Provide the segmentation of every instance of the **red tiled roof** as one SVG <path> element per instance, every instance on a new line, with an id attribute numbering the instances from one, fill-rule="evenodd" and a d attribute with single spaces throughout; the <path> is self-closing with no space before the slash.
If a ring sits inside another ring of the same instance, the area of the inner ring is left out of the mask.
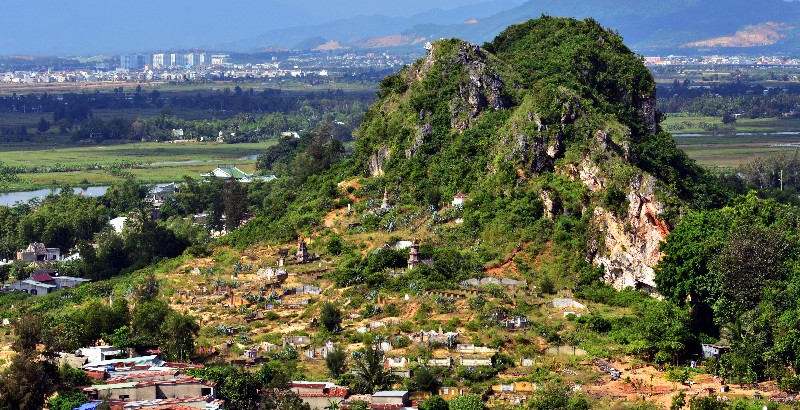
<path id="1" fill-rule="evenodd" d="M 42 272 L 38 273 L 33 273 L 30 278 L 38 282 L 43 282 L 52 281 L 54 280 L 52 276 L 46 273 Z"/>
<path id="2" fill-rule="evenodd" d="M 133 403 L 146 403 L 146 405 L 135 408 L 140 408 L 150 410 L 156 409 L 167 410 L 197 410 L 197 407 L 187 406 L 183 403 L 198 403 L 203 402 L 216 404 L 221 406 L 224 405 L 225 401 L 220 399 L 212 399 L 212 396 L 208 395 L 206 396 L 188 397 L 164 399 L 159 399 L 150 401 L 132 402 L 116 401 L 109 406 L 114 410 L 123 410 L 126 405 L 130 406 Z"/>

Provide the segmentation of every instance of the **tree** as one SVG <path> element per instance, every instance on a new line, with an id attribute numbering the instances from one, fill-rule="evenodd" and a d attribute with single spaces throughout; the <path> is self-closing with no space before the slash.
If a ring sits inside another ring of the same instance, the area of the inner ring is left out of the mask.
<path id="1" fill-rule="evenodd" d="M 340 309 L 334 304 L 330 302 L 327 302 L 322 305 L 320 315 L 320 322 L 327 331 L 334 332 L 339 331 L 342 320 L 342 313 Z"/>
<path id="2" fill-rule="evenodd" d="M 334 348 L 329 351 L 325 360 L 326 365 L 330 373 L 333 378 L 338 379 L 340 375 L 344 374 L 347 370 L 347 356 L 344 350 L 339 348 Z"/>
<path id="3" fill-rule="evenodd" d="M 51 125 L 44 117 L 41 117 L 39 121 L 37 126 L 37 130 L 41 133 L 43 133 L 49 130 Z"/>
<path id="4" fill-rule="evenodd" d="M 182 362 L 188 360 L 193 351 L 194 345 L 194 341 L 199 332 L 200 328 L 197 322 L 192 316 L 172 310 L 169 313 L 161 326 L 161 343 L 167 359 L 176 360 Z"/>
<path id="5" fill-rule="evenodd" d="M 736 116 L 728 111 L 727 111 L 723 114 L 722 119 L 722 123 L 724 124 L 728 124 L 735 123 L 736 121 Z"/>
<path id="6" fill-rule="evenodd" d="M 145 199 L 149 191 L 150 187 L 144 185 L 133 179 L 124 179 L 123 181 L 113 183 L 102 197 L 102 202 L 109 208 L 113 210 L 116 215 L 124 215 L 129 212 L 143 208 L 145 204 Z"/>
<path id="7" fill-rule="evenodd" d="M 59 394 L 51 398 L 47 402 L 47 408 L 51 410 L 72 410 L 87 402 L 88 401 L 85 395 L 79 392 L 59 392 Z"/>
<path id="8" fill-rule="evenodd" d="M 448 402 L 444 400 L 441 396 L 434 396 L 429 399 L 423 402 L 419 405 L 420 410 L 449 410 L 450 408 Z"/>
<path id="9" fill-rule="evenodd" d="M 129 326 L 122 326 L 110 334 L 103 334 L 102 338 L 105 342 L 110 344 L 118 348 L 123 349 L 131 347 L 134 347 L 132 343 L 132 338 Z"/>
<path id="10" fill-rule="evenodd" d="M 685 407 L 686 405 L 686 394 L 682 391 L 679 392 L 672 397 L 670 408 L 670 410 L 679 410 Z"/>
<path id="11" fill-rule="evenodd" d="M 475 394 L 469 394 L 465 395 L 459 396 L 449 402 L 449 410 L 484 410 L 485 408 L 484 401 L 479 395 Z"/>
<path id="12" fill-rule="evenodd" d="M 247 211 L 247 189 L 244 184 L 234 180 L 225 182 L 222 193 L 225 221 L 225 227 L 226 231 L 231 232 L 237 228 L 245 218 Z"/>
<path id="13" fill-rule="evenodd" d="M 554 294 L 555 292 L 555 285 L 551 278 L 550 277 L 546 275 L 542 280 L 540 284 L 540 288 L 543 293 L 548 294 Z"/>
<path id="14" fill-rule="evenodd" d="M 73 389 L 77 387 L 91 385 L 93 381 L 83 370 L 75 368 L 64 362 L 58 369 L 58 383 L 60 388 L 65 389 Z"/>
<path id="15" fill-rule="evenodd" d="M 588 410 L 590 407 L 587 401 L 581 397 L 575 396 L 571 396 L 567 389 L 559 386 L 547 385 L 543 390 L 539 391 L 531 402 L 529 408 L 535 410 Z"/>
<path id="16" fill-rule="evenodd" d="M 370 408 L 370 403 L 362 400 L 355 400 L 351 402 L 350 403 L 348 407 L 351 410 L 369 410 Z"/>
<path id="17" fill-rule="evenodd" d="M 755 307 L 761 299 L 762 291 L 771 281 L 782 280 L 789 270 L 787 262 L 796 255 L 795 246 L 786 238 L 784 233 L 775 229 L 763 228 L 756 225 L 739 227 L 734 230 L 720 253 L 711 260 L 712 271 L 716 274 L 719 286 L 714 305 L 715 316 L 725 322 L 735 322 L 742 313 Z"/>
<path id="18" fill-rule="evenodd" d="M 714 396 L 707 396 L 703 397 L 694 397 L 689 400 L 689 410 L 723 410 L 728 409 L 729 406 L 724 402 L 716 399 Z"/>
<path id="19" fill-rule="evenodd" d="M 263 384 L 256 374 L 233 366 L 219 366 L 202 369 L 192 370 L 192 376 L 203 378 L 217 383 L 217 390 L 218 398 L 226 401 L 226 408 L 233 410 L 245 410 L 257 408 L 261 397 L 261 389 Z"/>
<path id="20" fill-rule="evenodd" d="M 158 281 L 155 276 L 152 272 L 148 272 L 142 279 L 134 288 L 134 294 L 137 300 L 146 302 L 154 300 L 158 296 L 159 290 L 159 285 Z"/>
<path id="21" fill-rule="evenodd" d="M 368 394 L 372 394 L 377 390 L 387 389 L 396 381 L 396 377 L 388 370 L 384 366 L 384 352 L 374 345 L 370 347 L 363 348 L 352 353 L 352 359 L 355 366 L 353 385 L 352 387 L 354 391 Z"/>
<path id="22" fill-rule="evenodd" d="M 14 330 L 15 338 L 11 348 L 18 353 L 29 353 L 35 351 L 37 342 L 39 344 L 42 325 L 42 318 L 38 314 L 26 313 L 11 324 Z"/>
<path id="23" fill-rule="evenodd" d="M 162 326 L 170 311 L 170 309 L 166 302 L 160 299 L 150 300 L 152 301 L 141 302 L 134 308 L 131 324 L 133 332 L 136 336 L 136 343 L 142 345 L 148 345 L 157 344 L 160 339 Z"/>
<path id="24" fill-rule="evenodd" d="M 268 410 L 311 410 L 310 406 L 306 403 L 295 393 L 291 389 L 291 379 L 289 373 L 284 369 L 272 365 L 268 382 L 262 373 L 262 381 L 266 381 L 266 387 L 261 404 L 263 409 Z M 266 370 L 268 365 L 273 363 L 263 365 L 261 370 Z"/>
<path id="25" fill-rule="evenodd" d="M 638 305 L 636 310 L 637 318 L 631 327 L 631 342 L 628 347 L 630 351 L 646 359 L 660 363 L 666 363 L 677 360 L 678 356 L 686 351 L 688 346 L 696 343 L 696 339 L 690 328 L 690 321 L 688 313 L 667 301 L 645 300 Z"/>
<path id="26" fill-rule="evenodd" d="M 441 385 L 441 383 L 437 376 L 427 367 L 419 367 L 414 372 L 412 382 L 412 389 L 418 391 L 426 391 L 432 393 L 436 393 Z"/>
<path id="27" fill-rule="evenodd" d="M 39 410 L 43 408 L 47 397 L 54 391 L 56 375 L 56 368 L 51 364 L 38 358 L 38 354 L 31 352 L 25 352 L 13 356 L 10 366 L 0 374 L 0 408 L 24 410 Z"/>
<path id="28" fill-rule="evenodd" d="M 689 371 L 686 369 L 676 368 L 672 368 L 667 371 L 666 376 L 666 380 L 672 382 L 673 384 L 677 383 L 684 384 L 689 380 L 690 376 Z"/>

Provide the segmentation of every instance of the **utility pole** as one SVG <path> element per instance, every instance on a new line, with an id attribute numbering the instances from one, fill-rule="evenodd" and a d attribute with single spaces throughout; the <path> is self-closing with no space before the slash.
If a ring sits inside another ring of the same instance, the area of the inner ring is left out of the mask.
<path id="1" fill-rule="evenodd" d="M 783 188 L 783 171 L 781 168 L 780 173 L 780 189 L 782 192 Z"/>

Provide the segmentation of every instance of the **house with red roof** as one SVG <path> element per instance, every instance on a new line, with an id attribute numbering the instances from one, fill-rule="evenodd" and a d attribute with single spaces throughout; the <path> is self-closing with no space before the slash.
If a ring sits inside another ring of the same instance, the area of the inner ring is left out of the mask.
<path id="1" fill-rule="evenodd" d="M 468 198 L 467 196 L 460 192 L 459 193 L 455 195 L 451 203 L 453 207 L 463 206 L 464 202 L 469 199 Z"/>

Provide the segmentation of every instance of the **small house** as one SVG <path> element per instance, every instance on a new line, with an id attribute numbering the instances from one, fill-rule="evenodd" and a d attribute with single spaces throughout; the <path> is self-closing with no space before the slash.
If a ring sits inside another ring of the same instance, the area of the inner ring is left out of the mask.
<path id="1" fill-rule="evenodd" d="M 4 285 L 3 289 L 9 291 L 18 291 L 27 293 L 33 295 L 44 295 L 56 290 L 57 286 L 52 284 L 41 283 L 30 279 L 26 279 L 24 280 Z"/>
<path id="2" fill-rule="evenodd" d="M 75 352 L 77 356 L 87 357 L 89 363 L 90 363 L 108 360 L 123 356 L 124 351 L 113 346 L 94 346 L 92 347 L 87 347 L 79 349 Z"/>
<path id="3" fill-rule="evenodd" d="M 410 406 L 409 391 L 379 391 L 372 394 L 371 400 L 372 408 L 395 408 L 407 406 Z"/>
<path id="4" fill-rule="evenodd" d="M 726 352 L 730 349 L 730 346 L 719 345 L 711 344 L 702 344 L 702 353 L 703 359 L 707 359 L 714 358 L 718 359 Z"/>
<path id="5" fill-rule="evenodd" d="M 128 219 L 128 217 L 117 217 L 110 220 L 109 223 L 112 227 L 114 231 L 114 232 L 119 233 L 118 234 L 123 232 L 124 226 Z"/>
<path id="6" fill-rule="evenodd" d="M 468 198 L 467 196 L 460 192 L 454 196 L 452 202 L 451 200 L 451 205 L 454 207 L 463 206 L 464 202 L 469 199 Z"/>
<path id="7" fill-rule="evenodd" d="M 296 381 L 291 381 L 291 391 L 299 396 L 302 401 L 307 404 L 313 409 L 329 409 L 332 404 L 339 404 L 349 395 L 349 388 L 344 386 L 338 386 L 332 383 L 322 382 Z"/>
<path id="8" fill-rule="evenodd" d="M 17 261 L 30 262 L 36 262 L 57 261 L 61 260 L 61 253 L 59 248 L 48 248 L 42 243 L 30 243 L 28 247 L 18 252 L 16 256 Z"/>

